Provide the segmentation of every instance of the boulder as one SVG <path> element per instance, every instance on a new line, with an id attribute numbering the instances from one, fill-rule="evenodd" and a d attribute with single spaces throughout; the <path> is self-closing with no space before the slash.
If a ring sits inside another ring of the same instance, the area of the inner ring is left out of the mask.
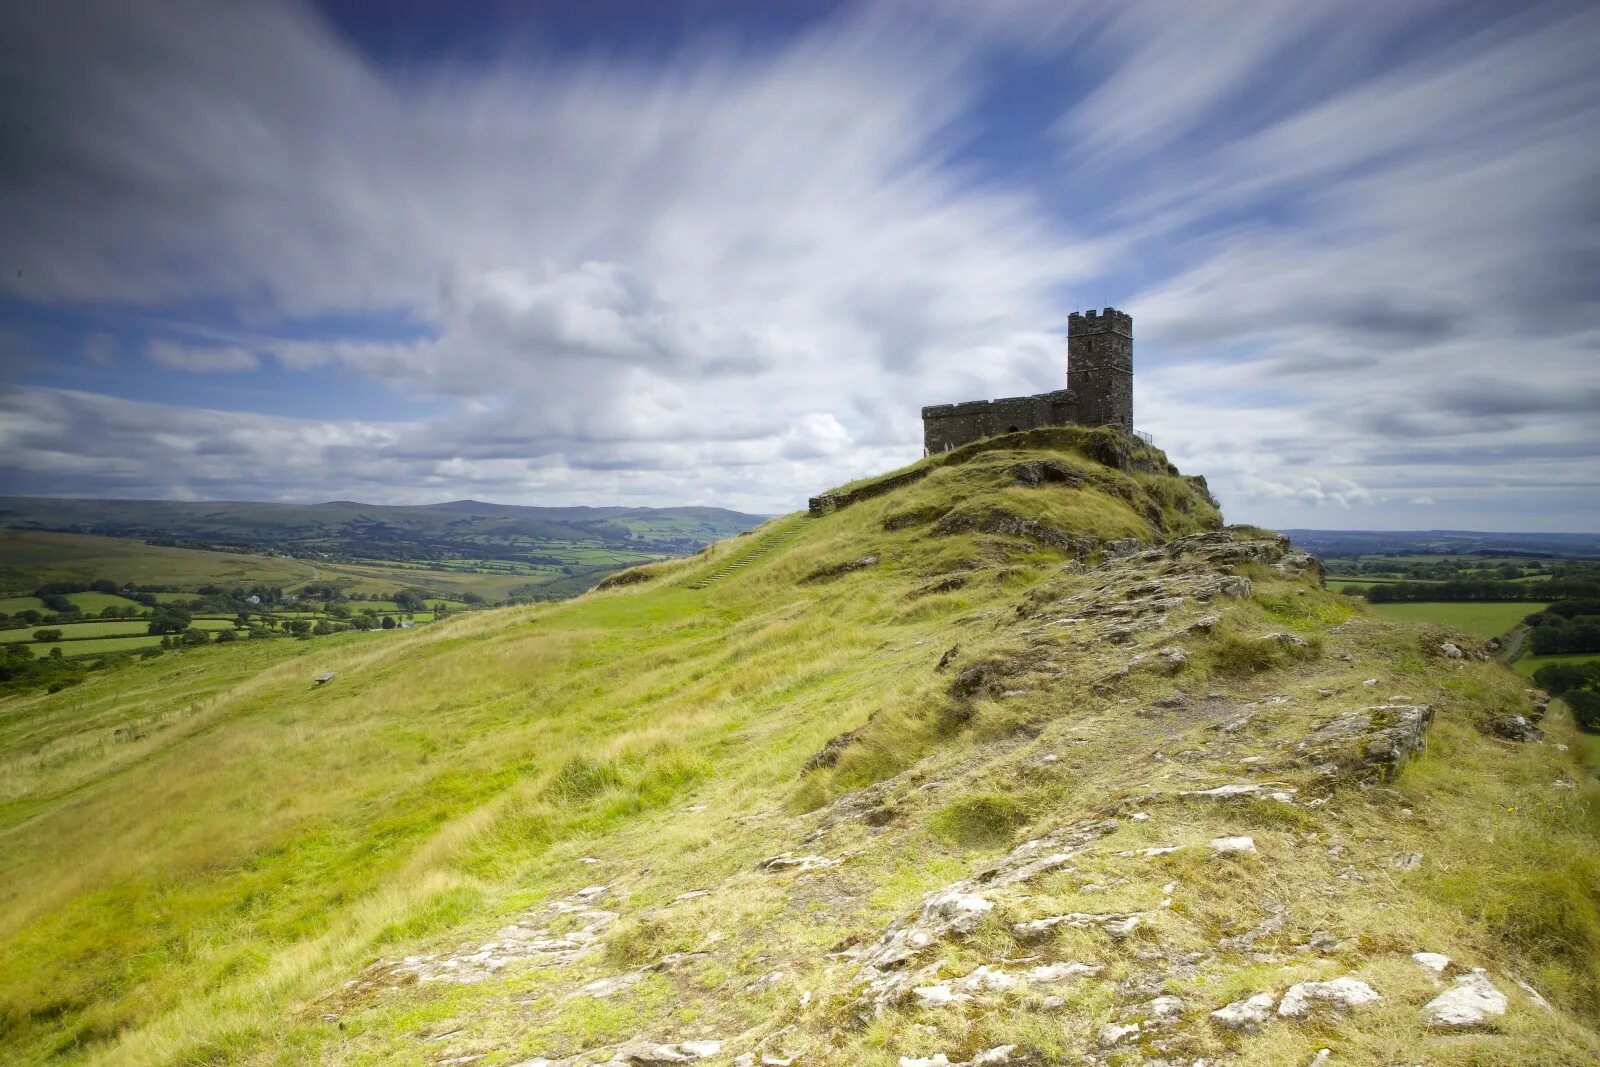
<path id="1" fill-rule="evenodd" d="M 1232 1002 L 1225 1006 L 1209 1013 L 1209 1017 L 1225 1028 L 1249 1032 L 1263 1024 L 1270 1018 L 1276 998 L 1270 993 L 1258 993 L 1247 998 Z"/>
<path id="2" fill-rule="evenodd" d="M 1299 1019 L 1306 1017 L 1319 1005 L 1342 1011 L 1381 1001 L 1382 997 L 1367 984 L 1351 977 L 1345 976 L 1322 982 L 1311 981 L 1294 984 L 1285 994 L 1278 1007 L 1279 1017 Z"/>
<path id="3" fill-rule="evenodd" d="M 1376 777 L 1385 781 L 1391 780 L 1405 762 L 1424 747 L 1426 730 L 1434 715 L 1432 705 L 1386 704 L 1344 714 L 1326 722 L 1296 748 L 1298 752 L 1319 762 L 1326 762 L 1336 770 L 1354 774 L 1359 777 Z"/>
<path id="4" fill-rule="evenodd" d="M 1507 1006 L 1507 999 L 1493 984 L 1484 970 L 1480 968 L 1458 978 L 1452 986 L 1428 1003 L 1423 1009 L 1424 1017 L 1430 1027 L 1442 1030 L 1463 1030 L 1481 1027 L 1489 1023 L 1489 1017 L 1503 1015 Z"/>

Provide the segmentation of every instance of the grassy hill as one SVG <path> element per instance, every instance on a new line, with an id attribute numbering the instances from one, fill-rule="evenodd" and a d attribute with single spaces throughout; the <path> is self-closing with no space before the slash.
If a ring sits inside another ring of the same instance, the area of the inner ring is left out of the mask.
<path id="1" fill-rule="evenodd" d="M 434 1064 L 760 1062 L 764 1055 L 814 1066 L 931 1062 L 1303 1064 L 1326 1046 L 1341 1064 L 1579 1064 L 1600 1055 L 1600 794 L 1587 753 L 1558 709 L 1542 720 L 1553 744 L 1504 740 L 1533 709 L 1521 679 L 1483 657 L 1470 637 L 1377 616 L 1320 587 L 1317 563 L 1263 530 L 1224 528 L 1202 482 L 1178 476 L 1159 452 L 1108 432 L 1060 429 L 999 437 L 830 494 L 830 514 L 781 517 L 692 557 L 636 567 L 572 602 L 461 615 L 414 632 L 200 650 L 93 676 L 77 688 L 0 702 L 0 1060 L 19 1063 Z M 1382 999 L 1233 1030 L 1208 1013 L 1259 993 L 1277 1005 L 1297 982 L 1350 976 Z M 1479 966 L 1507 1003 L 1482 1029 L 1430 1029 L 1423 1006 Z M 1410 958 L 1423 950 L 1452 958 L 1439 979 Z"/>

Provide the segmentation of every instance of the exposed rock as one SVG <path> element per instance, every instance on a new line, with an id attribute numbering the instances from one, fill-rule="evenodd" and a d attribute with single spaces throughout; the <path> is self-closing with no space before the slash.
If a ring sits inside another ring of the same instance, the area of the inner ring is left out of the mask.
<path id="1" fill-rule="evenodd" d="M 1293 985 L 1285 994 L 1278 1008 L 1279 1016 L 1287 1018 L 1305 1018 L 1316 1006 L 1323 1005 L 1339 1010 L 1344 1010 L 1381 1001 L 1382 997 L 1363 981 L 1346 976 L 1322 982 L 1304 982 Z"/>
<path id="2" fill-rule="evenodd" d="M 1099 928 L 1118 940 L 1131 934 L 1142 922 L 1141 916 L 1134 914 L 1100 913 L 1070 913 L 1014 924 L 1011 932 L 1018 940 L 1026 943 L 1044 940 L 1058 925 L 1076 929 Z"/>
<path id="3" fill-rule="evenodd" d="M 1242 853 L 1256 853 L 1257 849 L 1252 838 L 1247 836 L 1231 836 L 1212 839 L 1209 843 L 1215 854 L 1221 856 Z"/>
<path id="4" fill-rule="evenodd" d="M 1491 721 L 1490 726 L 1493 733 L 1504 739 L 1519 742 L 1530 742 L 1544 740 L 1545 733 L 1529 719 L 1521 714 L 1511 714 L 1497 717 Z"/>
<path id="5" fill-rule="evenodd" d="M 1457 979 L 1450 988 L 1425 1005 L 1423 1013 L 1429 1026 L 1440 1030 L 1459 1030 L 1477 1028 L 1487 1024 L 1490 1016 L 1504 1015 L 1508 1000 L 1494 985 L 1483 969 L 1476 969 Z"/>
<path id="6" fill-rule="evenodd" d="M 859 730 L 851 730 L 834 736 L 817 752 L 812 755 L 802 767 L 802 773 L 820 769 L 830 768 L 836 765 L 846 749 L 855 741 L 859 734 Z"/>
<path id="7" fill-rule="evenodd" d="M 1249 578 L 1236 575 L 1228 575 L 1221 579 L 1219 586 L 1219 592 L 1223 595 L 1233 599 L 1247 599 L 1253 594 L 1253 587 Z"/>
<path id="8" fill-rule="evenodd" d="M 828 868 L 837 865 L 840 861 L 816 855 L 795 856 L 787 852 L 761 861 L 758 865 L 758 869 L 769 871 L 793 870 L 801 873 Z"/>
<path id="9" fill-rule="evenodd" d="M 966 575 L 958 573 L 935 580 L 913 590 L 908 595 L 910 599 L 917 599 L 931 595 L 958 590 L 964 586 L 968 579 Z"/>
<path id="10" fill-rule="evenodd" d="M 631 568 L 607 576 L 597 584 L 596 590 L 604 590 L 646 582 L 655 578 L 654 574 L 641 568 Z"/>
<path id="11" fill-rule="evenodd" d="M 1037 486 L 1043 484 L 1063 484 L 1070 488 L 1078 488 L 1085 484 L 1086 476 L 1083 471 L 1070 467 L 1056 458 L 1047 460 L 1019 463 L 1011 468 L 1011 473 L 1018 483 L 1027 486 Z"/>
<path id="12" fill-rule="evenodd" d="M 1392 779 L 1402 764 L 1424 748 L 1426 730 L 1435 712 L 1431 705 L 1387 704 L 1347 713 L 1325 723 L 1297 747 L 1297 751 L 1320 762 L 1328 762 L 1336 770 L 1363 776 L 1374 776 L 1385 781 Z"/>
<path id="13" fill-rule="evenodd" d="M 1398 854 L 1391 858 L 1390 865 L 1394 870 L 1415 870 L 1420 868 L 1424 856 L 1417 852 L 1406 852 Z"/>
<path id="14" fill-rule="evenodd" d="M 958 698 L 970 697 L 981 691 L 990 680 L 993 669 L 989 664 L 980 664 L 959 673 L 949 687 L 951 695 Z"/>
<path id="15" fill-rule="evenodd" d="M 955 659 L 959 652 L 959 645 L 950 648 L 944 652 L 935 667 L 935 671 L 942 671 Z"/>
<path id="16" fill-rule="evenodd" d="M 1438 647 L 1441 654 L 1450 659 L 1459 659 L 1463 658 L 1462 650 L 1455 644 L 1451 642 L 1443 642 Z"/>
<path id="17" fill-rule="evenodd" d="M 1003 508 L 989 506 L 978 510 L 954 511 L 941 518 L 931 531 L 936 535 L 943 536 L 965 533 L 983 533 L 1032 541 L 1078 555 L 1084 555 L 1094 547 L 1094 540 L 1086 538 L 1073 537 L 1050 525 L 1029 519 Z"/>
<path id="18" fill-rule="evenodd" d="M 1287 648 L 1295 649 L 1307 647 L 1307 642 L 1297 635 L 1287 632 L 1271 632 L 1260 636 L 1258 640 L 1264 643 L 1271 643 Z"/>
<path id="19" fill-rule="evenodd" d="M 645 1067 L 696 1062 L 717 1055 L 721 1050 L 722 1042 L 713 1040 L 699 1040 L 670 1044 L 659 1044 L 640 1039 L 635 1039 L 620 1046 L 610 1062 Z"/>
<path id="20" fill-rule="evenodd" d="M 1416 952 L 1411 955 L 1412 960 L 1425 969 L 1435 975 L 1442 975 L 1450 965 L 1451 961 L 1450 957 L 1439 953 L 1427 952 Z"/>
<path id="21" fill-rule="evenodd" d="M 1252 1031 L 1270 1019 L 1276 999 L 1272 993 L 1257 993 L 1245 999 L 1232 1002 L 1225 1006 L 1209 1013 L 1209 1017 L 1217 1021 L 1219 1025 L 1232 1030 Z"/>
<path id="22" fill-rule="evenodd" d="M 808 573 L 801 581 L 808 583 L 827 580 L 876 565 L 881 557 L 874 553 L 850 560 L 822 566 Z"/>
<path id="23" fill-rule="evenodd" d="M 1113 1024 L 1103 1025 L 1098 1034 L 1098 1040 L 1101 1047 L 1110 1048 L 1115 1046 L 1139 1032 L 1140 1028 L 1138 1024 Z"/>

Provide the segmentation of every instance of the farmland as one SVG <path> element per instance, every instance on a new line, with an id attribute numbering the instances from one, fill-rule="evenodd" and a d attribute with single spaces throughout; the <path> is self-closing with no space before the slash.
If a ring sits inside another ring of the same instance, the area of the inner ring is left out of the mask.
<path id="1" fill-rule="evenodd" d="M 1373 612 L 1394 618 L 1442 623 L 1480 637 L 1488 638 L 1502 635 L 1517 625 L 1528 615 L 1542 610 L 1545 605 L 1526 601 L 1496 602 L 1429 602 L 1381 603 L 1370 605 Z"/>

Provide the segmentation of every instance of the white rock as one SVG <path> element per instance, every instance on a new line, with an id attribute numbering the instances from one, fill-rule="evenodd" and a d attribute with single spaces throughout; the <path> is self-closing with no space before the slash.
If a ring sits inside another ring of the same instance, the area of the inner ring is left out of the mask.
<path id="1" fill-rule="evenodd" d="M 1003 969 L 985 964 L 980 966 L 954 984 L 963 990 L 971 992 L 1005 992 L 1021 984 L 1021 979 L 1007 973 Z"/>
<path id="2" fill-rule="evenodd" d="M 1512 981 L 1525 993 L 1534 1004 L 1548 1011 L 1554 1011 L 1551 1006 L 1535 989 L 1532 985 L 1519 978 L 1512 977 Z"/>
<path id="3" fill-rule="evenodd" d="M 955 1003 L 973 999 L 969 994 L 957 991 L 949 984 L 941 983 L 936 985 L 917 987 L 913 988 L 913 993 L 923 1006 L 932 1007 L 946 1006 Z"/>
<path id="4" fill-rule="evenodd" d="M 1440 652 L 1448 658 L 1455 659 L 1459 659 L 1463 657 L 1463 653 L 1459 647 L 1453 643 L 1449 642 L 1444 642 L 1439 645 Z"/>
<path id="5" fill-rule="evenodd" d="M 1420 868 L 1423 860 L 1423 854 L 1416 852 L 1407 852 L 1398 854 L 1391 858 L 1390 864 L 1392 868 L 1399 870 L 1415 870 Z"/>
<path id="6" fill-rule="evenodd" d="M 923 1058 L 902 1056 L 899 1060 L 899 1067 L 950 1067 L 951 1062 L 945 1054 L 939 1053 L 931 1057 Z"/>
<path id="7" fill-rule="evenodd" d="M 1307 1067 L 1327 1067 L 1331 1062 L 1332 1051 L 1326 1047 L 1318 1051 L 1307 1065 Z"/>
<path id="8" fill-rule="evenodd" d="M 997 1067 L 1011 1062 L 1011 1056 L 1015 1049 L 1016 1045 L 1002 1045 L 977 1053 L 970 1062 L 971 1067 Z"/>
<path id="9" fill-rule="evenodd" d="M 770 871 L 787 870 L 794 870 L 802 873 L 822 869 L 837 865 L 839 861 L 820 856 L 812 855 L 795 857 L 788 852 L 765 860 L 758 865 L 762 869 Z"/>
<path id="10" fill-rule="evenodd" d="M 1209 843 L 1215 854 L 1220 855 L 1239 853 L 1254 853 L 1258 851 L 1252 838 L 1247 836 L 1233 836 L 1212 839 Z"/>
<path id="11" fill-rule="evenodd" d="M 1363 681 L 1361 684 L 1366 687 L 1377 687 L 1379 680 L 1375 678 L 1371 678 Z"/>
<path id="12" fill-rule="evenodd" d="M 1067 981 L 1082 977 L 1091 977 L 1101 973 L 1102 967 L 1075 962 L 1069 964 L 1055 963 L 1038 965 L 1024 972 L 1024 978 L 1031 983 L 1040 984 Z"/>
<path id="13" fill-rule="evenodd" d="M 1507 1004 L 1506 997 L 1496 988 L 1482 969 L 1475 970 L 1457 979 L 1451 987 L 1428 1003 L 1423 1010 L 1427 1022 L 1433 1028 L 1449 1030 L 1468 1029 L 1484 1025 L 1490 1015 L 1504 1015 Z"/>
<path id="14" fill-rule="evenodd" d="M 1276 999 L 1272 993 L 1259 993 L 1248 998 L 1232 1002 L 1225 1006 L 1210 1013 L 1210 1017 L 1228 1029 L 1251 1031 L 1269 1019 Z"/>
<path id="15" fill-rule="evenodd" d="M 1420 966 L 1436 975 L 1441 975 L 1448 967 L 1451 961 L 1450 957 L 1439 953 L 1429 952 L 1416 952 L 1411 955 L 1412 959 Z"/>
<path id="16" fill-rule="evenodd" d="M 978 894 L 952 893 L 935 902 L 935 911 L 949 921 L 949 928 L 958 933 L 972 933 L 981 923 L 985 915 L 993 909 L 993 903 Z"/>
<path id="17" fill-rule="evenodd" d="M 1380 1001 L 1382 997 L 1364 982 L 1346 976 L 1323 982 L 1304 982 L 1293 985 L 1285 994 L 1278 1008 L 1278 1015 L 1288 1018 L 1302 1018 L 1309 1014 L 1316 1004 L 1324 1004 L 1342 1010 Z"/>
<path id="18" fill-rule="evenodd" d="M 1138 1024 L 1119 1025 L 1115 1024 L 1106 1024 L 1100 1030 L 1098 1036 L 1099 1043 L 1103 1047 L 1110 1048 L 1120 1043 L 1127 1038 L 1137 1033 L 1140 1029 Z"/>
<path id="19" fill-rule="evenodd" d="M 1185 1012 L 1187 1007 L 1184 1001 L 1179 997 L 1170 994 L 1155 997 L 1144 1005 L 1144 1009 L 1149 1013 L 1151 1019 L 1161 1023 L 1170 1023 L 1181 1018 Z"/>

